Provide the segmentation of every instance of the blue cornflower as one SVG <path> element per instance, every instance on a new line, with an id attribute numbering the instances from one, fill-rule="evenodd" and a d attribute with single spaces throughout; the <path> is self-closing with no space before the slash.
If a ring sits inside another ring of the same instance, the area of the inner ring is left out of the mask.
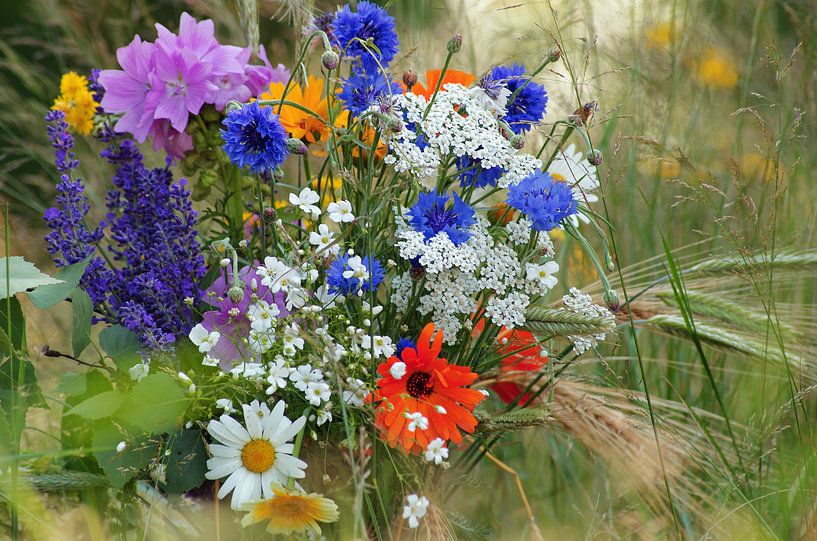
<path id="1" fill-rule="evenodd" d="M 360 1 L 357 5 L 357 12 L 352 12 L 348 4 L 338 11 L 331 25 L 332 33 L 337 45 L 349 56 L 359 58 L 364 71 L 372 73 L 380 71 L 376 57 L 382 67 L 386 68 L 395 56 L 399 48 L 399 42 L 395 28 L 395 20 L 382 8 L 373 3 L 366 1 Z M 367 50 L 361 42 L 370 39 L 375 47 Z"/>
<path id="2" fill-rule="evenodd" d="M 252 102 L 241 107 L 230 111 L 222 123 L 226 129 L 221 130 L 221 135 L 224 142 L 223 148 L 233 163 L 240 168 L 247 166 L 255 173 L 260 173 L 274 169 L 282 164 L 287 156 L 287 135 L 278 118 L 269 107 L 262 107 L 256 102 Z"/>
<path id="3" fill-rule="evenodd" d="M 476 223 L 474 210 L 461 199 L 457 193 L 453 193 L 453 204 L 449 205 L 449 195 L 439 195 L 436 191 L 419 194 L 417 203 L 409 209 L 410 221 L 416 231 L 422 232 L 427 241 L 441 232 L 445 232 L 450 240 L 456 245 L 460 245 L 468 240 L 472 234 L 467 230 L 470 226 Z"/>
<path id="4" fill-rule="evenodd" d="M 396 353 L 395 353 L 397 357 L 401 357 L 402 351 L 407 348 L 416 348 L 415 342 L 409 338 L 400 337 L 396 346 Z"/>
<path id="5" fill-rule="evenodd" d="M 533 229 L 540 231 L 549 231 L 558 225 L 566 218 L 574 214 L 578 211 L 571 187 L 567 183 L 556 181 L 550 174 L 537 171 L 516 185 L 512 185 L 509 189 L 507 204 L 525 214 L 533 223 Z"/>
<path id="6" fill-rule="evenodd" d="M 514 64 L 513 66 L 497 66 L 492 69 L 490 77 L 493 81 L 484 81 L 483 88 L 494 88 L 496 82 L 502 83 L 512 94 L 521 86 L 526 85 L 513 100 L 509 101 L 504 119 L 515 133 L 520 134 L 530 129 L 532 125 L 539 123 L 545 114 L 548 99 L 547 94 L 543 86 L 532 81 L 525 74 L 525 65 Z"/>
<path id="7" fill-rule="evenodd" d="M 379 105 L 384 98 L 389 99 L 390 95 L 401 93 L 399 85 L 385 77 L 381 73 L 371 74 L 363 72 L 359 72 L 344 80 L 342 90 L 338 96 L 348 110 L 355 116 L 361 115 L 374 105 Z"/>
<path id="8" fill-rule="evenodd" d="M 481 160 L 474 159 L 466 155 L 457 159 L 456 164 L 461 187 L 471 186 L 478 188 L 489 186 L 495 186 L 499 178 L 505 172 L 502 167 L 496 166 L 484 170 L 481 164 Z"/>
<path id="9" fill-rule="evenodd" d="M 368 292 L 375 290 L 385 277 L 385 273 L 379 261 L 371 256 L 364 257 L 354 256 L 343 254 L 334 261 L 327 272 L 327 281 L 330 293 L 347 295 L 362 290 Z"/>

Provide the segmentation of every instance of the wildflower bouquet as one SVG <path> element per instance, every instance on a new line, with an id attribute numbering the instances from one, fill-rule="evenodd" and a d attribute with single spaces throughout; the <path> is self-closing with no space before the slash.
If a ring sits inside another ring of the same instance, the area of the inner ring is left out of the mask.
<path id="1" fill-rule="evenodd" d="M 153 42 L 138 36 L 117 51 L 118 67 L 62 77 L 60 95 L 46 119 L 60 177 L 56 205 L 45 212 L 48 247 L 59 267 L 58 282 L 39 286 L 28 294 L 35 305 L 46 308 L 70 297 L 74 315 L 72 353 L 47 350 L 46 355 L 71 357 L 90 368 L 62 380 L 64 449 L 94 449 L 63 460 L 61 470 L 115 494 L 106 505 L 132 510 L 140 500 L 156 505 L 213 505 L 225 522 L 238 515 L 243 526 L 275 532 L 387 537 L 387 532 L 438 522 L 452 485 L 443 483 L 487 456 L 498 432 L 543 423 L 547 411 L 531 405 L 558 373 L 559 360 L 594 349 L 614 328 L 618 299 L 605 280 L 600 301 L 572 287 L 563 297 L 554 293 L 563 276 L 556 259 L 559 239 L 572 235 L 604 278 L 611 257 L 597 258 L 582 228 L 604 239 L 593 213 L 601 155 L 592 148 L 586 127 L 595 105 L 591 103 L 567 119 L 550 120 L 550 137 L 534 135 L 546 119 L 548 95 L 535 76 L 561 56 L 554 48 L 533 71 L 521 65 L 497 65 L 478 77 L 452 68 L 463 39 L 451 37 L 444 66 L 420 77 L 409 68 L 397 75 L 399 45 L 393 18 L 381 7 L 362 1 L 313 18 L 293 69 L 271 65 L 263 48 L 225 46 L 216 39 L 213 22 L 182 15 L 177 31 L 158 24 Z M 76 135 L 93 136 L 114 172 L 102 211 L 93 210 L 73 150 Z M 149 142 L 165 163 L 155 168 L 139 144 Z M 192 523 L 175 524 L 191 535 L 202 535 Z M 227 499 L 235 515 L 217 505 Z"/>

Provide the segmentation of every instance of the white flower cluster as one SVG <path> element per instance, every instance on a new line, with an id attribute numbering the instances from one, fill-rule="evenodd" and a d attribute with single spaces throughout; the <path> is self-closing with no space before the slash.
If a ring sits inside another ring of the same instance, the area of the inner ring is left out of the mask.
<path id="1" fill-rule="evenodd" d="M 489 231 L 489 223 L 479 216 L 477 222 L 469 228 L 470 238 L 465 242 L 456 246 L 443 231 L 427 240 L 422 233 L 415 231 L 407 221 L 404 213 L 395 212 L 397 227 L 397 247 L 402 258 L 419 263 L 425 271 L 424 293 L 419 299 L 418 311 L 423 315 L 430 314 L 435 325 L 443 331 L 446 343 L 454 344 L 461 329 L 478 307 L 478 299 L 483 292 L 489 293 L 484 314 L 495 324 L 512 328 L 525 325 L 525 312 L 534 296 L 544 294 L 556 285 L 557 280 L 554 275 L 559 265 L 552 261 L 539 265 L 529 264 L 524 268 L 515 249 L 510 245 L 495 242 Z M 412 291 L 410 273 L 405 273 L 393 280 L 391 301 L 401 310 L 406 309 Z M 541 234 L 549 245 L 552 254 L 552 244 L 546 234 Z"/>
<path id="2" fill-rule="evenodd" d="M 571 288 L 568 295 L 563 296 L 563 301 L 566 310 L 585 315 L 604 318 L 608 320 L 611 328 L 614 326 L 615 320 L 614 314 L 606 308 L 592 303 L 592 298 L 588 295 L 575 288 Z M 607 333 L 597 333 L 599 334 L 568 336 L 568 338 L 574 342 L 574 352 L 580 355 L 593 348 L 601 341 L 605 339 Z"/>
<path id="3" fill-rule="evenodd" d="M 450 83 L 443 86 L 445 91 L 438 94 L 427 116 L 423 119 L 428 104 L 425 97 L 408 93 L 394 96 L 393 103 L 396 110 L 403 113 L 406 126 L 391 139 L 389 155 L 384 160 L 400 173 L 408 172 L 419 178 L 436 176 L 438 168 L 451 156 L 461 157 L 466 156 L 479 161 L 484 169 L 500 167 L 507 171 L 498 181 L 499 187 L 506 187 L 518 183 L 543 165 L 541 161 L 529 154 L 518 152 L 501 133 L 496 110 L 487 106 L 476 94 L 459 84 Z"/>

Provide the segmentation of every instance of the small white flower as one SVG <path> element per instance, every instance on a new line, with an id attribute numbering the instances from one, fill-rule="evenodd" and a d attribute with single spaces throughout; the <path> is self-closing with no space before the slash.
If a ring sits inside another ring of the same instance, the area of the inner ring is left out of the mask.
<path id="1" fill-rule="evenodd" d="M 233 378 L 237 379 L 242 377 L 254 381 L 261 381 L 264 377 L 266 373 L 265 367 L 261 363 L 247 362 L 241 362 L 231 369 L 230 372 Z"/>
<path id="2" fill-rule="evenodd" d="M 326 224 L 320 224 L 317 232 L 311 232 L 309 236 L 309 242 L 316 247 L 316 253 L 322 253 L 323 257 L 327 257 L 339 251 L 339 247 L 337 244 L 333 244 L 334 240 L 334 233 L 331 232 Z"/>
<path id="3" fill-rule="evenodd" d="M 226 398 L 222 398 L 215 401 L 216 407 L 223 409 L 225 414 L 230 414 L 236 411 L 231 400 Z"/>
<path id="4" fill-rule="evenodd" d="M 412 494 L 407 497 L 406 504 L 403 509 L 402 519 L 408 519 L 409 528 L 417 528 L 419 525 L 419 520 L 425 516 L 430 503 L 427 497 L 424 496 L 420 497 L 416 494 Z"/>
<path id="5" fill-rule="evenodd" d="M 125 450 L 127 446 L 125 441 L 121 441 L 117 444 L 116 449 L 116 451 L 117 453 L 121 453 Z"/>
<path id="6" fill-rule="evenodd" d="M 289 356 L 293 356 L 297 350 L 302 350 L 304 346 L 304 339 L 299 336 L 299 329 L 296 323 L 292 323 L 286 327 L 283 338 L 284 348 L 284 353 Z"/>
<path id="7" fill-rule="evenodd" d="M 449 450 L 445 445 L 445 441 L 440 438 L 434 438 L 428 445 L 425 451 L 425 459 L 429 462 L 434 462 L 435 465 L 439 465 L 447 459 L 449 455 Z"/>
<path id="8" fill-rule="evenodd" d="M 189 331 L 189 338 L 198 348 L 200 352 L 205 353 L 209 352 L 218 342 L 221 337 L 220 333 L 217 331 L 208 331 L 202 324 L 198 324 Z"/>
<path id="9" fill-rule="evenodd" d="M 358 284 L 361 288 L 365 281 L 369 279 L 369 271 L 359 256 L 353 256 L 348 259 L 347 264 L 347 269 L 342 273 L 343 278 L 348 279 L 354 278 L 358 280 Z"/>
<path id="10" fill-rule="evenodd" d="M 347 222 L 346 223 L 354 221 L 355 217 L 352 211 L 352 207 L 349 201 L 343 200 L 337 202 L 333 202 L 328 205 L 327 210 L 329 214 L 329 219 L 337 223 Z"/>
<path id="11" fill-rule="evenodd" d="M 292 194 L 289 195 L 289 202 L 300 209 L 304 214 L 309 216 L 313 220 L 317 219 L 321 212 L 319 207 L 314 205 L 320 201 L 319 194 L 307 187 L 304 187 L 298 195 Z"/>
<path id="12" fill-rule="evenodd" d="M 320 406 L 322 402 L 328 402 L 331 397 L 331 393 L 329 385 L 323 382 L 309 382 L 306 389 L 304 392 L 305 397 L 309 403 L 315 406 Z"/>
<path id="13" fill-rule="evenodd" d="M 326 405 L 326 409 L 321 409 L 317 410 L 317 415 L 316 422 L 319 427 L 326 423 L 332 421 L 333 417 L 332 413 L 329 410 L 331 403 Z"/>
<path id="14" fill-rule="evenodd" d="M 411 432 L 415 432 L 417 429 L 424 430 L 428 429 L 429 423 L 427 418 L 423 416 L 421 412 L 415 412 L 410 414 L 406 412 L 404 415 L 409 421 L 407 425 L 407 429 Z"/>
<path id="15" fill-rule="evenodd" d="M 269 256 L 264 259 L 264 266 L 260 266 L 256 272 L 262 277 L 261 284 L 270 288 L 272 294 L 282 290 L 287 291 L 292 287 L 300 287 L 301 281 L 301 275 L 298 269 L 292 268 L 282 261 L 274 257 Z"/>
<path id="16" fill-rule="evenodd" d="M 251 322 L 251 328 L 259 333 L 265 333 L 271 329 L 276 317 L 280 314 L 280 310 L 275 302 L 271 304 L 263 300 L 257 302 L 249 306 L 247 313 L 248 318 Z"/>
<path id="17" fill-rule="evenodd" d="M 285 362 L 282 357 L 278 356 L 273 363 L 270 364 L 268 368 L 268 375 L 266 380 L 269 385 L 266 390 L 266 394 L 271 395 L 275 393 L 279 389 L 285 388 L 287 385 L 287 381 L 290 375 L 290 369 L 285 366 Z"/>
<path id="18" fill-rule="evenodd" d="M 389 370 L 391 375 L 395 380 L 399 380 L 403 378 L 407 372 L 407 368 L 405 363 L 400 361 L 396 361 L 398 362 L 393 363 Z"/>
<path id="19" fill-rule="evenodd" d="M 136 381 L 140 381 L 149 374 L 149 365 L 145 363 L 138 363 L 130 368 L 129 372 L 131 379 Z"/>
<path id="20" fill-rule="evenodd" d="M 293 383 L 296 388 L 303 392 L 305 392 L 310 383 L 321 382 L 323 381 L 323 372 L 319 369 L 313 369 L 309 363 L 298 367 L 290 373 L 289 378 Z"/>
<path id="21" fill-rule="evenodd" d="M 211 367 L 215 367 L 219 365 L 219 360 L 206 354 L 202 360 L 202 365 L 205 366 Z"/>
<path id="22" fill-rule="evenodd" d="M 555 275 L 559 270 L 559 266 L 557 262 L 553 261 L 549 261 L 541 265 L 528 263 L 526 269 L 526 280 L 535 284 L 545 291 L 548 291 L 557 285 L 558 281 Z"/>
<path id="23" fill-rule="evenodd" d="M 182 381 L 183 383 L 188 384 L 188 393 L 191 394 L 195 393 L 196 387 L 192 380 L 183 372 L 178 372 L 178 376 Z"/>
<path id="24" fill-rule="evenodd" d="M 369 391 L 366 388 L 366 384 L 361 380 L 347 377 L 346 382 L 348 386 L 348 390 L 344 390 L 342 394 L 343 401 L 351 406 L 358 407 L 363 407 L 365 403 L 365 399 L 369 395 Z"/>
<path id="25" fill-rule="evenodd" d="M 395 351 L 390 337 L 380 336 L 372 336 L 366 335 L 362 337 L 361 344 L 363 351 L 373 351 L 375 357 L 385 356 L 387 358 L 392 356 Z"/>
<path id="26" fill-rule="evenodd" d="M 268 351 L 272 348 L 274 340 L 272 334 L 267 332 L 259 332 L 255 330 L 251 330 L 248 339 L 248 345 L 251 351 L 258 353 L 264 353 Z"/>

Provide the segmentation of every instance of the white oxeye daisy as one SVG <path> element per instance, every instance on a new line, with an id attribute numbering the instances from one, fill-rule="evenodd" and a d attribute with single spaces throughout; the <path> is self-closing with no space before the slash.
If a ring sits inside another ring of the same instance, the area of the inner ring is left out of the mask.
<path id="1" fill-rule="evenodd" d="M 337 202 L 333 202 L 328 205 L 327 210 L 329 215 L 329 219 L 337 223 L 350 222 L 354 221 L 355 217 L 352 211 L 352 207 L 349 201 L 342 200 Z"/>
<path id="2" fill-rule="evenodd" d="M 307 187 L 302 189 L 298 195 L 292 194 L 289 195 L 289 202 L 300 209 L 305 214 L 309 216 L 312 220 L 316 220 L 321 213 L 321 209 L 314 204 L 319 202 L 320 198 L 319 194 Z"/>
<path id="3" fill-rule="evenodd" d="M 202 324 L 198 324 L 190 330 L 189 335 L 190 340 L 198 347 L 200 352 L 207 353 L 217 344 L 221 337 L 220 333 L 217 331 L 208 331 Z"/>
<path id="4" fill-rule="evenodd" d="M 419 524 L 419 520 L 425 516 L 430 503 L 427 497 L 423 496 L 417 496 L 416 494 L 412 494 L 408 496 L 407 495 L 406 504 L 403 509 L 402 519 L 407 519 L 410 528 L 417 528 Z"/>
<path id="5" fill-rule="evenodd" d="M 439 465 L 447 459 L 449 455 L 449 450 L 445 445 L 445 441 L 440 438 L 435 438 L 427 445 L 425 452 L 425 459 L 429 462 L 434 462 L 434 464 Z"/>
<path id="6" fill-rule="evenodd" d="M 299 479 L 305 477 L 306 463 L 292 456 L 294 445 L 290 442 L 305 425 L 306 417 L 300 417 L 293 422 L 284 415 L 285 402 L 279 400 L 268 415 L 259 416 L 260 407 L 253 408 L 243 404 L 245 427 L 228 415 L 222 415 L 219 420 L 211 420 L 206 429 L 219 444 L 210 444 L 209 449 L 212 456 L 207 462 L 208 471 L 204 476 L 211 480 L 226 478 L 218 493 L 218 498 L 223 499 L 232 491 L 231 507 L 237 510 L 242 503 L 273 497 L 272 487 L 273 483 L 285 485 L 290 478 Z"/>

